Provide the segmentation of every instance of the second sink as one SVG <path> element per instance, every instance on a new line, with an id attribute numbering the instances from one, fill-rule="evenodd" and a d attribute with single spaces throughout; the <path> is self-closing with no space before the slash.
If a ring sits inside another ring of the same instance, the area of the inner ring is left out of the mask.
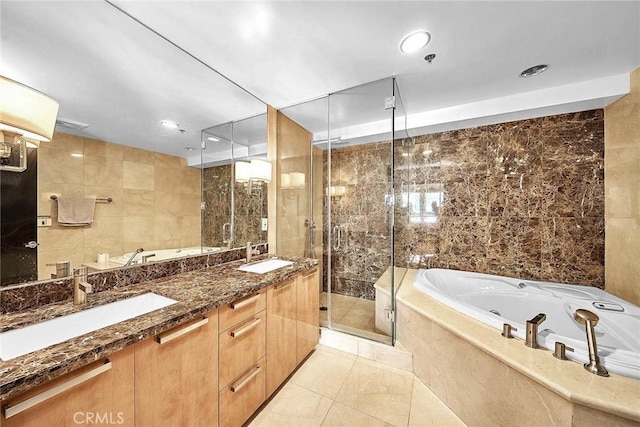
<path id="1" fill-rule="evenodd" d="M 238 268 L 238 270 L 248 272 L 263 274 L 270 272 L 274 270 L 294 264 L 294 262 L 285 260 L 277 259 L 271 259 L 262 261 L 250 264 L 244 265 Z"/>

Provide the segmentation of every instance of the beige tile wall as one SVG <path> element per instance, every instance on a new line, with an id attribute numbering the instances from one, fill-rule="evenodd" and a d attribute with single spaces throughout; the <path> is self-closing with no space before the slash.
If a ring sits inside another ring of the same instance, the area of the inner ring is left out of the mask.
<path id="1" fill-rule="evenodd" d="M 74 267 L 86 262 L 96 261 L 97 253 L 104 252 L 116 257 L 139 247 L 149 250 L 194 246 L 200 245 L 200 190 L 201 186 L 200 169 L 188 167 L 185 159 L 97 140 L 56 132 L 51 143 L 41 144 L 38 154 L 38 215 L 52 215 L 53 226 L 38 228 L 38 240 L 40 244 L 38 252 L 39 279 L 49 278 L 56 269 L 45 264 L 69 259 Z M 57 203 L 50 199 L 51 194 L 67 197 L 112 197 L 114 201 L 110 204 L 96 203 L 95 220 L 91 226 L 78 228 L 61 227 L 57 225 Z M 71 154 L 83 154 L 76 158 Z"/>
<path id="2" fill-rule="evenodd" d="M 640 67 L 631 74 L 631 89 L 630 93 L 605 109 L 605 290 L 640 306 L 640 124 Z"/>

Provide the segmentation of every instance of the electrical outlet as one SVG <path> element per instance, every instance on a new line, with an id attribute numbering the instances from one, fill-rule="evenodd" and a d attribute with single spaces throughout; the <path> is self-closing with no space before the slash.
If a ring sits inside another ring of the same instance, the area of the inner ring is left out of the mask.
<path id="1" fill-rule="evenodd" d="M 261 227 L 261 231 L 267 231 L 268 227 L 268 219 L 266 218 L 262 218 Z"/>
<path id="2" fill-rule="evenodd" d="M 40 227 L 49 227 L 53 224 L 52 223 L 51 217 L 47 216 L 38 216 L 37 219 L 37 226 Z"/>

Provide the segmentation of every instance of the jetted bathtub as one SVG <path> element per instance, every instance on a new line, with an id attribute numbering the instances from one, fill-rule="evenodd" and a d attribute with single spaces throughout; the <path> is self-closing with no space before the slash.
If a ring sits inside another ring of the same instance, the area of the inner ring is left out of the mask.
<path id="1" fill-rule="evenodd" d="M 202 247 L 198 246 L 196 247 L 170 249 L 152 250 L 137 253 L 133 261 L 133 265 L 142 262 L 143 256 L 156 255 L 148 259 L 149 262 L 154 262 L 195 255 L 205 254 L 222 250 L 218 247 Z M 109 261 L 116 264 L 123 265 L 128 261 L 133 254 L 133 252 L 126 253 L 121 256 L 111 257 Z"/>
<path id="2" fill-rule="evenodd" d="M 538 328 L 538 344 L 542 347 L 553 351 L 556 340 L 562 342 L 575 351 L 567 351 L 567 357 L 584 363 L 588 361 L 585 327 L 573 319 L 573 313 L 578 309 L 585 309 L 597 314 L 600 319 L 595 328 L 598 353 L 601 363 L 611 372 L 640 380 L 640 308 L 611 294 L 594 287 L 525 280 L 478 273 L 443 269 L 419 269 L 413 284 L 415 288 L 442 303 L 486 324 L 501 330 L 504 323 L 508 323 L 517 328 L 513 335 L 524 340 L 526 321 L 531 319 L 539 313 L 546 313 L 546 319 Z"/>

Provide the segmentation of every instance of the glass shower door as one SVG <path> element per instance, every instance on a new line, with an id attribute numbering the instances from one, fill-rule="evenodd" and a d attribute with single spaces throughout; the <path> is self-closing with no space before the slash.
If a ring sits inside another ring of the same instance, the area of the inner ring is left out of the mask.
<path id="1" fill-rule="evenodd" d="M 327 265 L 325 283 L 327 305 L 329 309 L 328 326 L 333 329 L 390 344 L 393 340 L 394 272 L 393 266 L 394 172 L 393 154 L 394 128 L 394 78 L 389 78 L 329 95 L 329 120 L 324 152 L 324 220 L 325 236 L 323 249 Z"/>

